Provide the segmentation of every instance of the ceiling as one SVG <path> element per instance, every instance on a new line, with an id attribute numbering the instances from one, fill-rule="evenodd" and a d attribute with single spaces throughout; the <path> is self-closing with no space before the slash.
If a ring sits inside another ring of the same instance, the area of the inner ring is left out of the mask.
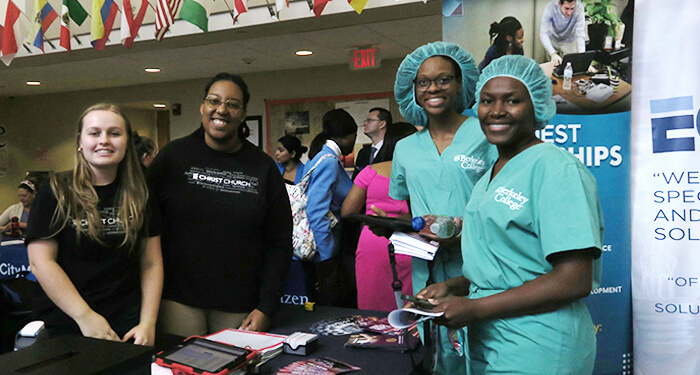
<path id="1" fill-rule="evenodd" d="M 350 53 L 355 48 L 378 47 L 381 59 L 401 58 L 422 44 L 442 39 L 441 1 L 433 1 L 426 3 L 413 3 L 365 10 L 361 15 L 351 12 L 274 23 L 231 30 L 164 39 L 160 42 L 152 41 L 137 42 L 130 50 L 120 45 L 108 46 L 102 51 L 87 49 L 14 59 L 10 67 L 0 66 L 0 96 L 23 96 L 155 83 L 208 77 L 220 71 L 235 71 L 240 74 L 256 72 L 287 70 L 349 63 Z M 293 53 L 301 48 L 314 51 L 313 56 L 299 57 Z M 163 72 L 156 74 L 144 73 L 146 67 L 159 67 Z M 43 85 L 36 87 L 26 86 L 26 80 L 40 80 Z"/>

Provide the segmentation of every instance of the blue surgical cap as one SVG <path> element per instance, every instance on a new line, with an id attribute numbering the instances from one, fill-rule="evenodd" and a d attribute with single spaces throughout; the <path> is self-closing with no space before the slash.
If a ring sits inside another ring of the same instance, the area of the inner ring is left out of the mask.
<path id="1" fill-rule="evenodd" d="M 444 56 L 453 59 L 461 69 L 462 81 L 462 90 L 458 94 L 456 102 L 456 110 L 461 113 L 471 104 L 475 97 L 474 90 L 479 74 L 473 55 L 456 44 L 445 42 L 435 42 L 421 46 L 407 56 L 401 63 L 397 72 L 394 91 L 401 115 L 411 124 L 419 126 L 427 126 L 427 116 L 423 108 L 416 104 L 414 84 L 418 69 L 425 60 L 434 56 Z"/>
<path id="2" fill-rule="evenodd" d="M 510 77 L 518 80 L 526 86 L 533 104 L 535 116 L 536 128 L 541 129 L 545 127 L 556 112 L 556 105 L 552 97 L 552 84 L 550 80 L 544 73 L 540 67 L 533 59 L 520 55 L 505 55 L 493 61 L 482 71 L 476 86 L 476 96 L 477 100 L 473 107 L 474 112 L 478 113 L 479 96 L 483 87 L 490 79 L 501 76 Z"/>

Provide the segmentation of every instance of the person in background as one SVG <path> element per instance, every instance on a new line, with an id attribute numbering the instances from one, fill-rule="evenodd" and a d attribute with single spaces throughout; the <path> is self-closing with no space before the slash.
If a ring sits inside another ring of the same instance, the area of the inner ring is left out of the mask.
<path id="1" fill-rule="evenodd" d="M 555 66 L 561 64 L 563 55 L 571 53 L 580 53 L 585 52 L 586 48 L 585 42 L 586 34 L 585 10 L 583 5 L 580 0 L 552 0 L 545 7 L 541 20 L 540 33 L 540 39 L 548 55 Z"/>
<path id="2" fill-rule="evenodd" d="M 353 184 L 340 161 L 340 157 L 352 153 L 357 133 L 357 126 L 352 116 L 344 109 L 334 109 L 325 113 L 322 120 L 322 131 L 311 142 L 309 153 L 309 161 L 305 167 L 305 174 L 310 173 L 308 190 L 307 215 L 318 251 L 313 260 L 315 262 L 314 273 L 308 273 L 309 285 L 315 285 L 317 302 L 326 305 L 338 305 L 345 304 L 344 300 L 355 295 L 353 287 L 352 296 L 347 296 L 337 289 L 338 285 L 333 285 L 339 280 L 338 269 L 342 255 L 340 251 L 342 225 L 333 226 L 328 214 L 330 210 L 337 218 L 343 202 Z M 354 287 L 354 280 L 343 280 L 342 284 L 351 283 Z"/>
<path id="3" fill-rule="evenodd" d="M 363 123 L 364 129 L 364 134 L 370 138 L 373 143 L 369 146 L 364 146 L 358 153 L 355 162 L 355 168 L 353 172 L 352 180 L 354 180 L 360 171 L 368 165 L 372 164 L 377 157 L 385 152 L 383 149 L 384 139 L 387 129 L 392 125 L 392 117 L 390 112 L 386 109 L 377 107 L 371 109 Z"/>
<path id="4" fill-rule="evenodd" d="M 510 16 L 506 16 L 499 22 L 493 22 L 490 26 L 489 34 L 492 42 L 483 59 L 479 64 L 479 70 L 481 71 L 493 60 L 504 55 L 524 55 L 523 45 L 525 40 L 524 31 L 520 22 L 514 17 Z"/>
<path id="5" fill-rule="evenodd" d="M 201 126 L 189 135 L 168 143 L 159 153 L 148 170 L 148 180 L 164 219 L 162 240 L 165 270 L 165 279 L 159 324 L 164 333 L 186 336 L 207 334 L 227 328 L 261 331 L 269 329 L 272 315 L 279 305 L 283 286 L 292 257 L 292 222 L 290 205 L 282 177 L 272 158 L 247 140 L 248 132 L 243 124 L 250 95 L 247 85 L 240 76 L 227 73 L 219 73 L 206 84 L 200 108 Z"/>
<path id="6" fill-rule="evenodd" d="M 137 154 L 144 168 L 148 168 L 151 163 L 155 157 L 158 153 L 158 149 L 155 143 L 151 138 L 143 136 L 139 136 L 137 132 L 134 132 L 133 138 Z"/>
<path id="7" fill-rule="evenodd" d="M 394 153 L 389 194 L 392 199 L 409 201 L 412 216 L 431 215 L 461 216 L 476 182 L 497 159 L 496 148 L 489 144 L 480 129 L 478 119 L 461 114 L 474 101 L 474 91 L 479 72 L 471 54 L 456 44 L 443 42 L 435 42 L 419 47 L 405 58 L 398 69 L 394 91 L 402 116 L 414 125 L 425 126 L 424 129 L 405 138 L 398 143 Z M 458 243 L 453 241 L 441 244 L 433 262 L 416 258 L 412 259 L 412 282 L 415 293 L 430 284 L 444 281 L 461 275 L 462 257 Z M 432 370 L 441 374 L 462 374 L 466 372 L 466 358 L 455 349 L 453 335 L 442 327 L 436 333 L 437 337 L 431 340 L 435 345 L 437 360 Z"/>
<path id="8" fill-rule="evenodd" d="M 358 213 L 366 206 L 365 214 L 369 215 L 373 214 L 372 207 L 381 208 L 389 217 L 395 217 L 407 214 L 409 210 L 406 201 L 398 201 L 391 198 L 388 194 L 394 149 L 399 140 L 417 131 L 413 125 L 403 122 L 399 122 L 388 127 L 384 140 L 383 149 L 385 153 L 375 159 L 373 164 L 362 170 L 357 176 L 351 189 L 342 206 L 342 215 L 346 218 L 349 214 Z M 392 287 L 393 275 L 387 248 L 390 243 L 387 238 L 373 234 L 368 227 L 364 225 L 358 244 L 355 263 L 358 307 L 360 309 L 386 311 L 391 311 L 397 308 Z M 411 276 L 411 256 L 396 254 L 396 268 L 399 279 L 402 283 L 403 294 L 413 295 Z"/>
<path id="9" fill-rule="evenodd" d="M 18 197 L 20 202 L 9 207 L 0 215 L 0 232 L 5 232 L 11 229 L 11 221 L 13 217 L 17 217 L 19 220 L 19 227 L 21 231 L 25 231 L 27 227 L 27 223 L 30 211 L 37 192 L 37 187 L 35 182 L 28 179 L 20 182 L 17 192 Z"/>
<path id="10" fill-rule="evenodd" d="M 322 261 L 332 258 L 335 254 L 335 249 L 337 242 L 333 235 L 329 219 L 326 214 L 330 211 L 334 213 L 339 213 L 342 204 L 352 185 L 351 181 L 340 162 L 340 156 L 346 156 L 352 153 L 356 138 L 357 125 L 351 115 L 343 109 L 335 109 L 325 113 L 322 120 L 323 130 L 313 140 L 310 146 L 309 156 L 310 160 L 305 167 L 305 174 L 311 172 L 307 194 L 309 198 L 307 205 L 307 213 L 309 221 L 318 249 L 316 260 Z"/>
<path id="11" fill-rule="evenodd" d="M 521 56 L 505 56 L 492 62 L 481 75 L 477 85 L 478 102 L 474 107 L 486 138 L 498 148 L 498 160 L 476 185 L 465 212 L 463 234 L 461 238 L 464 263 L 462 276 L 429 287 L 417 294 L 436 305 L 433 311 L 445 313 L 436 322 L 452 328 L 469 326 L 469 348 L 472 374 L 592 374 L 596 352 L 596 341 L 593 323 L 583 299 L 600 284 L 603 220 L 595 177 L 573 154 L 550 143 L 543 143 L 534 132 L 545 127 L 556 111 L 550 80 L 534 60 Z"/>
<path id="12" fill-rule="evenodd" d="M 277 166 L 286 183 L 294 184 L 298 183 L 304 174 L 304 164 L 299 160 L 308 149 L 307 147 L 303 146 L 298 138 L 292 135 L 286 135 L 278 139 L 277 147 L 275 151 L 275 158 Z"/>
<path id="13" fill-rule="evenodd" d="M 114 341 L 133 340 L 135 344 L 154 346 L 156 324 L 163 279 L 163 268 L 160 244 L 160 227 L 157 214 L 148 205 L 149 193 L 133 143 L 130 122 L 119 108 L 110 104 L 96 104 L 87 109 L 80 117 L 76 142 L 76 164 L 72 171 L 57 174 L 41 186 L 30 214 L 26 237 L 30 266 L 43 291 L 34 301 L 34 317 L 44 321 L 50 337 L 62 335 L 78 335 Z"/>

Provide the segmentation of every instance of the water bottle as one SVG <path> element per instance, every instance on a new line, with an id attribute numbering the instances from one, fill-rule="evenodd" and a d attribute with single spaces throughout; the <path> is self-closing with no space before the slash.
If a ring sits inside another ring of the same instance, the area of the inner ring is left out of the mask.
<path id="1" fill-rule="evenodd" d="M 456 223 L 453 218 L 444 216 L 437 216 L 434 222 L 430 225 L 430 229 L 437 237 L 446 239 L 447 238 L 451 238 L 458 234 L 461 230 Z"/>
<path id="2" fill-rule="evenodd" d="M 573 71 L 570 61 L 569 63 L 568 61 L 566 67 L 564 71 L 563 90 L 567 91 L 571 90 L 572 85 L 572 81 Z"/>
<path id="3" fill-rule="evenodd" d="M 425 233 L 427 228 L 429 233 L 433 234 L 438 237 L 444 239 L 451 238 L 457 235 L 461 232 L 461 227 L 456 223 L 452 217 L 446 216 L 425 215 L 424 217 L 415 217 L 412 221 L 412 226 L 414 230 Z"/>

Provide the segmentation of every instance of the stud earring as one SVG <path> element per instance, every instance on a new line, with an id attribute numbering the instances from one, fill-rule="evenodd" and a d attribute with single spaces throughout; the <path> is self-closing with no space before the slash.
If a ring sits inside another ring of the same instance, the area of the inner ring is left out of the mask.
<path id="1" fill-rule="evenodd" d="M 78 147 L 77 150 L 78 152 L 82 152 L 83 150 L 83 148 L 82 147 Z"/>

